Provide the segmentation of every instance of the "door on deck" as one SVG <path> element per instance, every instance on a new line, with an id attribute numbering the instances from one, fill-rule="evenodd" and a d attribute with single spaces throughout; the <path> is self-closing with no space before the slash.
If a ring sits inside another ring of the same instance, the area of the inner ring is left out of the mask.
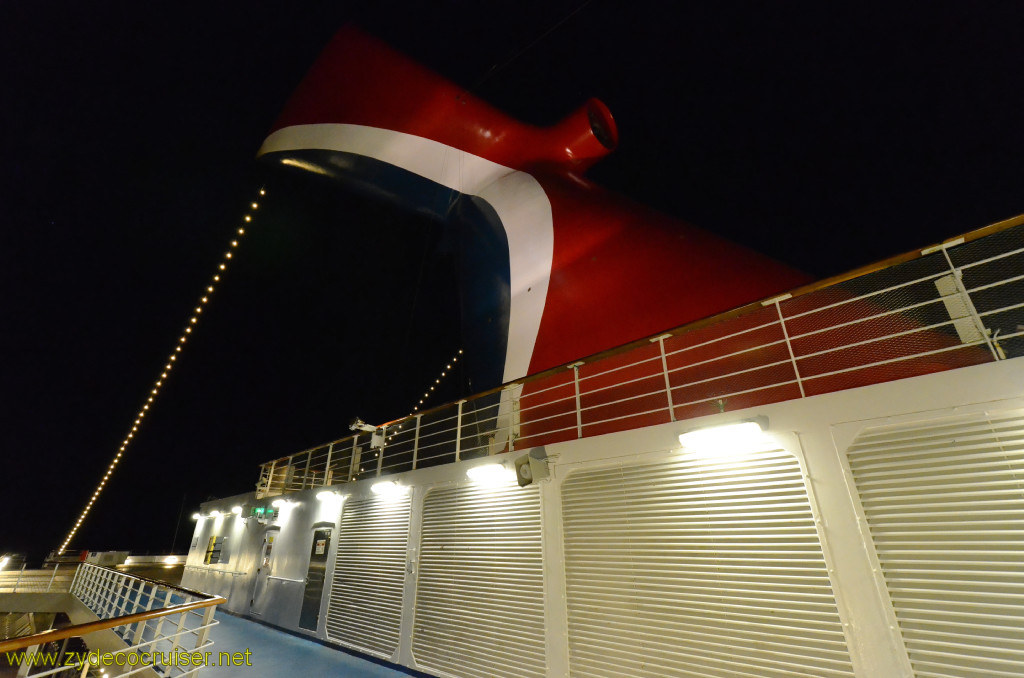
<path id="1" fill-rule="evenodd" d="M 299 624 L 301 628 L 312 631 L 317 630 L 326 575 L 327 562 L 332 534 L 332 528 L 326 527 L 314 528 L 309 564 Z"/>
<path id="2" fill-rule="evenodd" d="M 266 601 L 266 594 L 269 576 L 273 574 L 274 544 L 280 530 L 279 528 L 270 528 L 265 533 L 260 557 L 257 563 L 256 577 L 250 602 L 250 613 L 262 616 Z"/>

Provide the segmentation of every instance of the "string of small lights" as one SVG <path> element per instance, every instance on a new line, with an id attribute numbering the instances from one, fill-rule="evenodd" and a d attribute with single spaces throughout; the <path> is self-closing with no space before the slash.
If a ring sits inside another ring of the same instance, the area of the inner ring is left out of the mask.
<path id="1" fill-rule="evenodd" d="M 417 405 L 412 408 L 412 412 L 408 416 L 415 416 L 440 384 L 442 380 L 453 370 L 453 365 L 458 362 L 464 351 L 460 348 L 455 355 L 451 358 L 441 372 L 439 377 L 435 379 L 434 384 L 430 385 L 419 400 Z M 390 440 L 403 428 L 404 424 L 400 424 L 395 427 L 395 432 L 386 438 Z"/>
<path id="2" fill-rule="evenodd" d="M 197 325 L 204 309 L 209 303 L 235 251 L 239 246 L 240 239 L 246 235 L 246 228 L 254 219 L 251 213 L 244 215 L 242 224 L 238 227 L 222 260 L 218 265 L 216 271 L 202 293 L 176 344 L 138 412 L 130 428 L 95 489 L 57 552 L 63 554 L 104 489 L 129 446 L 137 434 L 145 416 L 150 412 L 161 389 L 166 383 L 183 349 L 188 337 Z M 260 207 L 257 200 L 251 203 L 251 210 L 255 211 Z M 262 186 L 258 191 L 261 197 L 266 195 L 266 189 Z"/>

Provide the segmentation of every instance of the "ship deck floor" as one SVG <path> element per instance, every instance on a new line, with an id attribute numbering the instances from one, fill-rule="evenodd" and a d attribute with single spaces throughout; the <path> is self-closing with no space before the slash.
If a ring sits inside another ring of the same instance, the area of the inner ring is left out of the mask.
<path id="1" fill-rule="evenodd" d="M 284 676 L 344 676 L 348 678 L 408 678 L 409 673 L 361 658 L 311 640 L 294 635 L 218 610 L 216 618 L 220 623 L 211 629 L 215 661 L 219 652 L 244 652 L 251 649 L 251 666 L 208 666 L 199 673 L 203 678 L 280 678 Z"/>

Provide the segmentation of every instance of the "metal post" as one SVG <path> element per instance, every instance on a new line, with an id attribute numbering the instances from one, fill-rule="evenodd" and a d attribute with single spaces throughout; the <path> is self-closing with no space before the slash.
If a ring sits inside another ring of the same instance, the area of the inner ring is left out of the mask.
<path id="1" fill-rule="evenodd" d="M 975 307 L 971 298 L 962 281 L 962 270 L 955 267 L 948 252 L 947 245 L 944 244 L 941 248 L 946 261 L 952 272 L 953 276 L 953 281 L 971 317 L 973 322 L 985 341 L 995 361 L 1001 360 L 1000 354 L 993 342 L 990 332 L 985 326 Z"/>
<path id="2" fill-rule="evenodd" d="M 414 442 L 412 464 L 412 468 L 414 471 L 417 467 L 419 436 L 422 414 L 417 414 L 416 419 L 414 435 Z"/>
<path id="3" fill-rule="evenodd" d="M 21 580 L 27 565 L 25 562 L 22 566 L 21 570 L 20 570 L 13 589 L 13 593 L 16 593 Z"/>
<path id="4" fill-rule="evenodd" d="M 775 306 L 779 319 L 784 338 L 801 396 L 806 398 L 806 395 L 795 356 L 788 333 L 784 317 L 781 311 L 780 302 L 787 299 L 791 298 L 792 294 L 787 294 L 762 302 L 762 306 L 772 304 Z"/>
<path id="5" fill-rule="evenodd" d="M 355 478 L 356 470 L 358 466 L 358 450 L 357 441 L 359 437 L 357 433 L 353 438 L 348 481 L 351 481 Z"/>
<path id="6" fill-rule="evenodd" d="M 76 595 L 75 592 L 79 579 L 82 569 L 81 564 L 76 565 L 76 569 L 74 574 L 72 580 L 69 591 L 72 595 Z"/>
<path id="7" fill-rule="evenodd" d="M 456 431 L 455 461 L 460 461 L 461 445 L 461 426 L 463 407 L 465 400 L 460 400 L 457 404 L 457 412 Z"/>
<path id="8" fill-rule="evenodd" d="M 304 471 L 304 475 L 302 485 L 303 490 L 307 489 L 309 481 L 309 472 L 310 466 L 312 459 L 313 453 L 312 449 L 306 453 L 307 455 L 307 460 Z"/>
<path id="9" fill-rule="evenodd" d="M 136 629 L 133 637 L 132 644 L 137 645 L 143 640 L 144 630 L 147 623 L 146 621 L 141 621 L 136 624 Z M 145 607 L 145 611 L 151 610 L 154 602 L 156 591 L 156 586 L 151 584 L 152 588 L 148 596 L 148 600 Z"/>
<path id="10" fill-rule="evenodd" d="M 161 639 L 161 635 L 162 629 L 166 616 L 160 616 L 157 621 L 153 636 L 154 639 Z M 172 597 L 172 590 L 168 589 L 162 605 L 163 608 L 169 607 Z M 154 591 L 154 595 L 158 592 Z"/>
<path id="11" fill-rule="evenodd" d="M 213 622 L 216 606 L 211 606 L 206 608 L 203 616 L 202 623 L 205 628 L 199 631 L 196 642 L 195 649 L 198 650 L 205 645 L 210 631 L 210 626 Z"/>
<path id="12" fill-rule="evenodd" d="M 382 475 L 382 471 L 384 455 L 384 450 L 386 445 L 387 435 L 387 427 L 386 425 L 381 428 L 381 436 L 382 442 L 380 447 L 377 452 L 378 457 L 377 470 L 376 474 L 378 478 Z"/>
<path id="13" fill-rule="evenodd" d="M 179 618 L 170 653 L 172 654 L 177 650 L 180 645 L 186 620 L 189 613 L 187 612 L 179 612 Z"/>
<path id="14" fill-rule="evenodd" d="M 59 569 L 60 563 L 55 563 L 54 569 L 46 589 L 47 593 L 51 590 L 54 579 L 58 569 Z"/>
<path id="15" fill-rule="evenodd" d="M 278 460 L 273 460 L 270 464 L 270 468 L 267 480 L 266 490 L 265 494 L 269 495 L 272 490 L 272 486 L 274 475 L 276 468 L 276 461 Z"/>
<path id="16" fill-rule="evenodd" d="M 324 485 L 328 486 L 332 484 L 333 476 L 330 469 L 331 465 L 333 449 L 333 442 L 329 444 L 325 467 L 324 480 Z"/>
<path id="17" fill-rule="evenodd" d="M 667 362 L 667 357 L 664 344 L 664 340 L 673 335 L 665 334 L 651 340 L 652 342 L 656 341 L 658 342 L 665 386 L 668 408 L 670 416 L 670 421 L 676 421 L 674 410 L 674 405 L 671 390 L 672 390 Z"/>
<path id="18" fill-rule="evenodd" d="M 583 362 L 576 362 L 569 366 L 573 369 L 575 402 L 575 406 L 577 429 L 577 437 L 582 439 L 582 418 L 581 401 L 579 381 L 579 367 L 583 365 Z"/>

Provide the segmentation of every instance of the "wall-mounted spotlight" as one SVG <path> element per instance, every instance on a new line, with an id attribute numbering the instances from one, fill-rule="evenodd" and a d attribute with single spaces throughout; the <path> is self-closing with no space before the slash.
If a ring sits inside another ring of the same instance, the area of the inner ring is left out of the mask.
<path id="1" fill-rule="evenodd" d="M 197 521 L 203 518 L 203 517 L 200 513 L 196 512 L 194 513 L 193 513 L 191 517 L 192 519 Z"/>
<path id="2" fill-rule="evenodd" d="M 210 513 L 210 517 L 215 518 L 215 519 L 220 518 L 223 514 L 218 510 L 212 510 Z"/>
<path id="3" fill-rule="evenodd" d="M 316 494 L 316 498 L 318 501 L 325 502 L 337 501 L 343 498 L 339 493 L 329 490 L 322 490 Z"/>
<path id="4" fill-rule="evenodd" d="M 237 505 L 232 507 L 231 512 L 233 514 L 240 517 L 243 511 L 243 507 L 239 505 Z"/>
<path id="5" fill-rule="evenodd" d="M 173 565 L 179 562 L 178 558 L 175 556 L 168 556 L 163 559 L 163 563 L 169 565 Z"/>
<path id="6" fill-rule="evenodd" d="M 516 472 L 505 465 L 501 463 L 488 463 L 471 468 L 467 470 L 467 477 L 471 480 L 481 485 L 490 486 L 501 485 L 507 483 L 511 483 L 516 477 Z"/>
<path id="7" fill-rule="evenodd" d="M 379 481 L 371 486 L 371 491 L 382 498 L 397 497 L 407 492 L 408 487 L 400 485 L 393 481 Z"/>
<path id="8" fill-rule="evenodd" d="M 729 424 L 695 429 L 679 435 L 679 442 L 686 451 L 706 456 L 731 456 L 770 449 L 778 445 L 764 432 L 768 427 L 768 418 L 764 416 Z"/>

